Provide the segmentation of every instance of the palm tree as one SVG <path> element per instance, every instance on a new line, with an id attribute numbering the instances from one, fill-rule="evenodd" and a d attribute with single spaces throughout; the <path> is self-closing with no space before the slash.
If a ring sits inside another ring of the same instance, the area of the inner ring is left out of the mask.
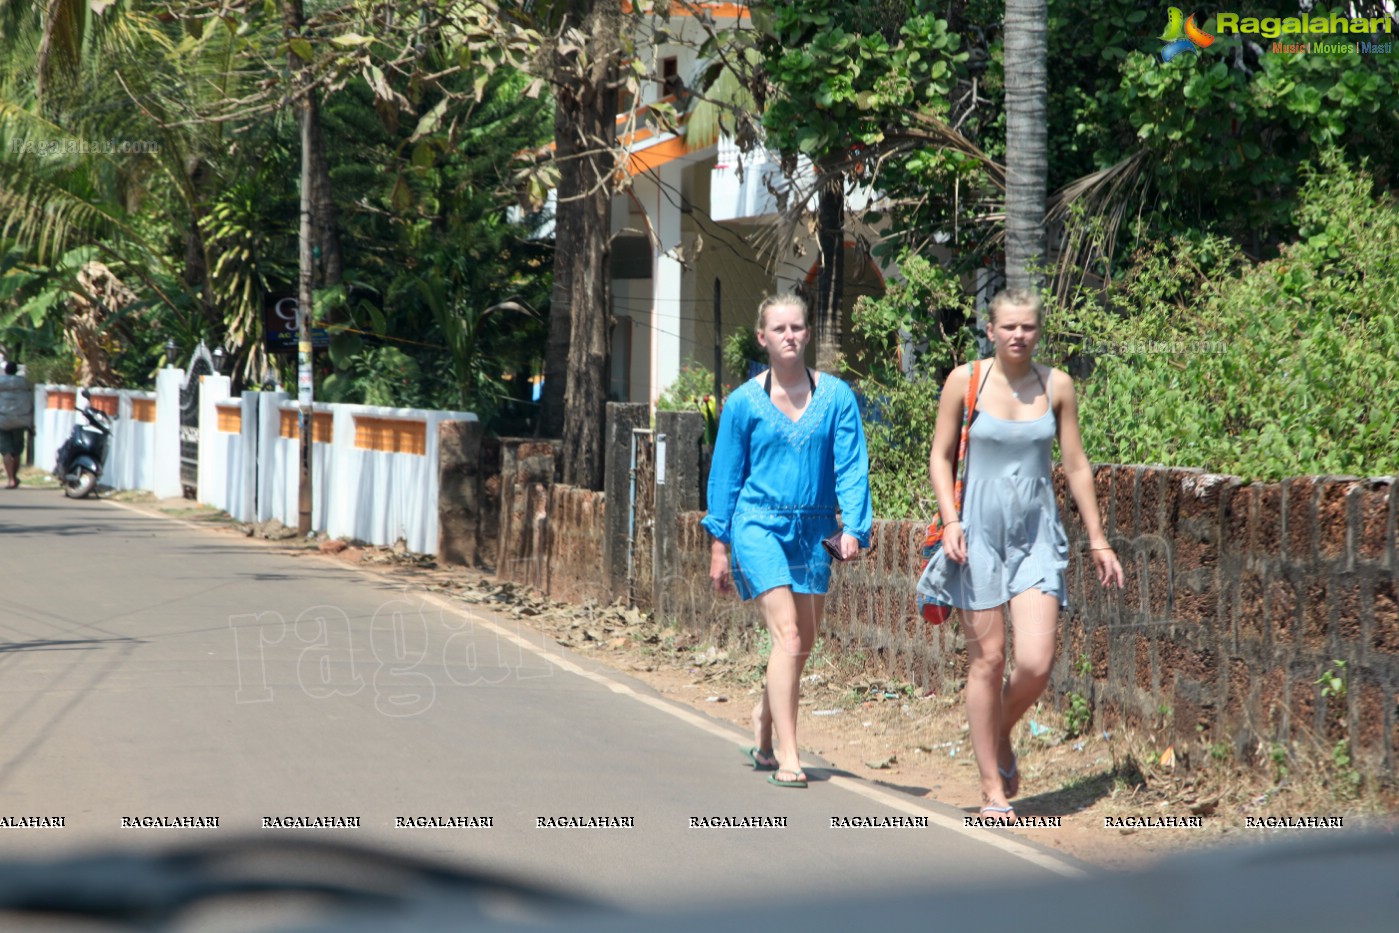
<path id="1" fill-rule="evenodd" d="M 178 20 L 167 21 L 132 4 L 46 2 L 22 11 L 16 2 L 0 7 L 0 60 L 6 76 L 0 84 L 0 229 L 13 234 L 21 251 L 40 267 L 53 265 L 82 245 L 90 245 L 129 282 L 156 296 L 166 326 L 185 338 L 248 333 L 260 327 L 262 301 L 252 249 L 221 236 L 210 209 L 228 190 L 252 148 L 231 152 L 223 122 L 202 120 L 203 113 L 256 79 L 236 66 L 239 53 L 256 46 L 264 55 L 282 39 L 270 20 L 243 35 L 219 21 L 192 36 Z M 185 306 L 193 305 L 198 313 L 185 316 Z"/>
<path id="2" fill-rule="evenodd" d="M 170 269 L 151 232 L 135 217 L 134 206 L 162 188 L 162 153 L 143 147 L 127 149 L 123 144 L 152 139 L 158 130 L 145 109 L 133 107 L 121 73 L 155 73 L 149 66 L 169 52 L 171 45 L 150 16 L 99 16 L 100 3 L 47 0 L 37 4 L 7 2 L 0 6 L 0 207 L 0 231 L 12 238 L 9 259 L 34 271 L 33 275 L 12 281 L 6 291 L 12 307 L 0 316 L 0 326 L 14 326 L 21 310 L 35 334 L 61 335 L 86 299 L 110 313 L 116 310 L 88 286 L 93 280 L 118 281 L 97 259 L 158 277 Z M 103 373 L 105 349 L 90 341 L 72 344 L 86 369 Z"/>
<path id="3" fill-rule="evenodd" d="M 1006 176 L 1006 278 L 1009 288 L 1030 288 L 1039 285 L 1042 278 L 1035 267 L 1046 263 L 1047 237 L 1045 224 L 1047 173 L 1047 0 L 1006 0 L 1004 55 L 1007 133 Z"/>

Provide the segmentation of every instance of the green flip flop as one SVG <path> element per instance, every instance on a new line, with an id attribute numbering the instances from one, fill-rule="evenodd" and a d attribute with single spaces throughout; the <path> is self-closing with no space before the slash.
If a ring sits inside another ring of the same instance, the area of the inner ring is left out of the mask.
<path id="1" fill-rule="evenodd" d="M 803 770 L 794 770 L 780 769 L 768 777 L 768 782 L 776 786 L 786 788 L 806 788 L 808 784 Z M 798 776 L 793 780 L 780 780 L 778 776 L 785 773 Z"/>
<path id="2" fill-rule="evenodd" d="M 753 769 L 757 771 L 775 771 L 778 767 L 775 760 L 770 752 L 765 752 L 755 745 L 744 750 L 744 753 L 752 763 Z M 770 764 L 761 760 L 760 756 L 765 756 L 772 760 Z"/>

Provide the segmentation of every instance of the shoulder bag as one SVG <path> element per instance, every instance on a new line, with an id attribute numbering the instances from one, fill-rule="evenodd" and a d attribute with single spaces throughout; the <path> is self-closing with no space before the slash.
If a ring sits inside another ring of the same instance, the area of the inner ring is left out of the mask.
<path id="1" fill-rule="evenodd" d="M 980 381 L 981 359 L 969 364 L 971 371 L 964 406 L 963 418 L 954 471 L 954 499 L 960 517 L 966 475 L 968 436 L 973 412 L 978 396 L 977 388 Z M 928 528 L 921 553 L 922 557 L 921 568 L 925 570 L 934 555 L 941 549 L 944 529 L 939 508 L 938 514 Z M 917 598 L 921 617 L 930 624 L 939 625 L 948 618 L 952 607 L 935 601 L 919 593 Z"/>

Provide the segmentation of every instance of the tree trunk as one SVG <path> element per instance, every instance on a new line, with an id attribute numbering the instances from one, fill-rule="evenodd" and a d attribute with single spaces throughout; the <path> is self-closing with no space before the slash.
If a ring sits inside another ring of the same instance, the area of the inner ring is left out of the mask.
<path id="1" fill-rule="evenodd" d="M 208 161 L 192 155 L 183 165 L 189 190 L 189 218 L 185 236 L 185 255 L 183 281 L 191 291 L 198 294 L 199 307 L 206 325 L 212 333 L 222 333 L 224 321 L 216 299 L 211 267 L 217 263 L 217 256 L 209 256 L 209 244 L 202 231 L 202 222 L 205 215 L 206 195 L 215 179 Z"/>
<path id="2" fill-rule="evenodd" d="M 556 206 L 554 231 L 555 253 L 540 415 L 537 434 L 546 437 L 562 437 L 564 424 L 564 402 L 571 331 L 572 274 L 574 266 L 564 254 L 569 245 L 579 241 L 574 222 L 577 215 L 576 204 L 559 201 Z M 554 129 L 557 143 L 556 156 L 562 152 L 563 141 L 573 135 L 572 114 L 561 105 L 555 108 Z M 568 176 L 569 164 L 560 162 L 561 173 Z M 570 175 L 567 184 L 576 190 L 578 184 Z M 561 194 L 566 184 L 562 179 L 558 190 Z"/>
<path id="3" fill-rule="evenodd" d="M 818 239 L 819 265 L 818 288 L 813 310 L 813 326 L 817 369 L 829 372 L 838 372 L 841 356 L 842 326 L 842 305 L 844 281 L 844 174 L 836 173 L 820 188 L 818 209 L 819 223 Z"/>
<path id="4" fill-rule="evenodd" d="M 1046 208 L 1047 164 L 1047 0 L 1007 0 L 1005 18 L 1005 71 L 1007 124 L 1006 239 L 1006 281 L 1011 288 L 1036 288 L 1043 282 L 1042 272 L 1033 268 L 1047 263 Z"/>
<path id="5" fill-rule="evenodd" d="M 620 0 L 571 0 L 569 24 L 578 24 L 589 40 L 582 58 L 575 52 L 556 57 L 556 157 L 560 167 L 558 194 L 555 263 L 555 295 L 551 316 L 551 345 L 555 340 L 553 316 L 564 310 L 569 333 L 563 406 L 563 482 L 585 488 L 602 489 L 604 472 L 604 432 L 607 394 L 608 322 L 611 316 L 610 259 L 612 179 L 616 169 L 614 150 L 622 18 Z M 566 293 L 563 309 L 559 307 L 560 288 Z"/>

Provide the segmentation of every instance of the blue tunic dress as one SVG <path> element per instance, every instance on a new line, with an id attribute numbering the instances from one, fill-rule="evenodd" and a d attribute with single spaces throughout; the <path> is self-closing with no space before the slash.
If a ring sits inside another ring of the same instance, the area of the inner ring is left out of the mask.
<path id="1" fill-rule="evenodd" d="M 1031 588 L 1057 597 L 1062 608 L 1068 608 L 1064 573 L 1069 561 L 1068 541 L 1060 520 L 1051 475 L 1051 449 L 1056 433 L 1056 422 L 1046 382 L 1049 407 L 1039 418 L 1024 420 L 1000 419 L 978 410 L 968 433 L 967 472 L 961 515 L 968 560 L 961 565 L 948 559 L 945 547 L 935 553 L 918 582 L 918 592 L 944 605 L 973 610 L 996 608 Z"/>
<path id="2" fill-rule="evenodd" d="M 710 534 L 730 547 L 733 577 L 739 595 L 744 601 L 779 586 L 790 586 L 795 593 L 823 594 L 829 586 L 830 558 L 820 542 L 839 528 L 835 515 L 838 506 L 845 531 L 867 547 L 872 526 L 866 445 L 855 395 L 843 381 L 822 372 L 806 409 L 795 423 L 775 406 L 759 380 L 748 380 L 728 397 L 722 411 L 708 485 L 708 514 L 702 523 Z"/>

